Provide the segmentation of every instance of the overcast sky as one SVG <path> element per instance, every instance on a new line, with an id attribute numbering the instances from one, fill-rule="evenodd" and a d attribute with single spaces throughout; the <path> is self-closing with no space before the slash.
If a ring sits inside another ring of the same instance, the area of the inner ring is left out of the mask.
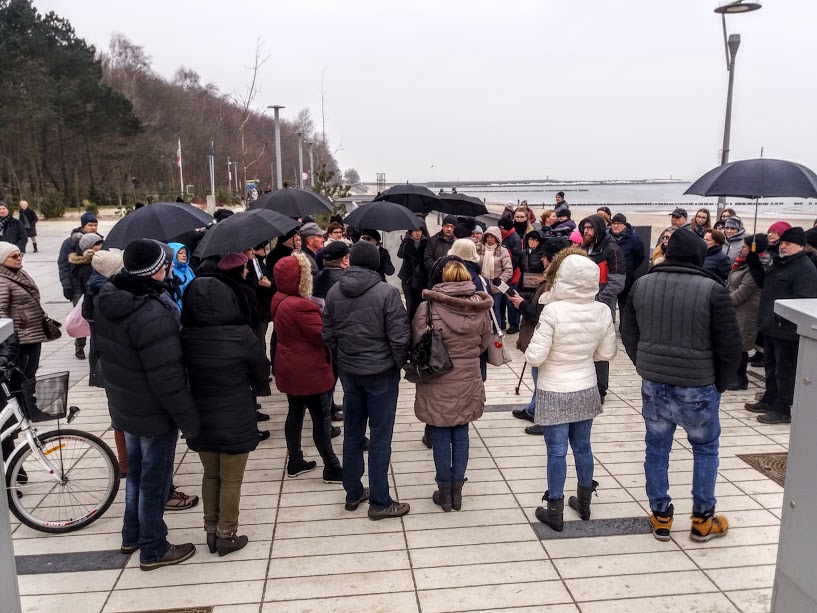
<path id="1" fill-rule="evenodd" d="M 80 36 L 105 49 L 113 32 L 120 32 L 146 49 L 157 72 L 169 77 L 183 64 L 225 92 L 244 89 L 258 36 L 271 58 L 263 69 L 258 107 L 281 103 L 288 118 L 307 106 L 320 125 L 321 78 L 324 74 L 327 131 L 342 169 L 355 167 L 365 181 L 384 171 L 388 181 L 473 180 L 541 178 L 589 179 L 678 177 L 693 179 L 717 164 L 722 139 L 727 80 L 720 16 L 714 14 L 715 0 L 588 0 L 581 2 L 549 0 L 232 0 L 141 0 L 137 3 L 100 0 L 34 0 L 40 11 L 54 10 L 71 21 Z M 789 158 L 817 169 L 817 122 L 812 115 L 817 102 L 817 46 L 814 42 L 817 6 L 814 0 L 767 0 L 759 12 L 727 17 L 728 32 L 743 35 L 736 68 L 731 160 L 758 157 L 763 145 L 766 157 Z"/>

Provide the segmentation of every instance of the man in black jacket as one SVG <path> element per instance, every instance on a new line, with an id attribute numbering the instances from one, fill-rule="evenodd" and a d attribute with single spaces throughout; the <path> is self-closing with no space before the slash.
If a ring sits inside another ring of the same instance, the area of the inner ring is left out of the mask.
<path id="1" fill-rule="evenodd" d="M 635 281 L 635 274 L 646 257 L 645 248 L 639 236 L 633 231 L 632 226 L 628 223 L 625 215 L 618 213 L 612 219 L 609 232 L 613 239 L 618 245 L 624 255 L 626 275 L 624 287 L 617 297 L 617 302 L 619 309 L 619 316 L 623 313 L 628 295 Z"/>
<path id="2" fill-rule="evenodd" d="M 447 255 L 455 239 L 454 233 L 454 227 L 459 223 L 455 215 L 447 215 L 443 220 L 443 224 L 439 232 L 427 240 L 426 247 L 423 256 L 423 262 L 427 272 L 429 275 L 436 261 L 443 256 Z"/>
<path id="3" fill-rule="evenodd" d="M 795 324 L 779 317 L 774 312 L 774 302 L 783 299 L 817 298 L 817 270 L 806 252 L 806 234 L 801 227 L 787 229 L 781 236 L 779 242 L 779 256 L 774 257 L 771 268 L 765 274 L 757 252 L 748 254 L 747 263 L 754 279 L 762 289 L 759 308 L 758 327 L 764 338 L 764 360 L 766 387 L 764 395 L 758 402 L 745 404 L 745 409 L 759 414 L 756 420 L 767 424 L 790 423 L 794 393 L 799 341 Z"/>
<path id="4" fill-rule="evenodd" d="M 402 516 L 409 512 L 409 505 L 395 501 L 389 496 L 388 474 L 401 368 L 407 360 L 411 334 L 407 313 L 397 288 L 382 281 L 376 272 L 380 264 L 377 247 L 363 240 L 352 247 L 349 267 L 340 280 L 328 293 L 325 300 L 322 337 L 328 348 L 336 354 L 339 374 L 345 393 L 344 419 L 345 435 L 343 450 L 343 482 L 346 493 L 346 509 L 353 512 L 362 502 L 369 501 L 368 517 L 373 520 Z M 364 447 L 367 421 L 370 427 L 369 462 L 369 488 L 364 488 L 361 479 L 364 472 Z"/>
<path id="5" fill-rule="evenodd" d="M 68 259 L 71 253 L 80 254 L 79 241 L 85 233 L 97 233 L 98 223 L 97 219 L 93 213 L 87 212 L 81 216 L 81 226 L 71 231 L 70 235 L 61 245 L 57 260 L 59 276 L 63 291 L 64 297 L 75 305 L 83 296 L 85 288 L 79 286 L 71 273 L 71 265 Z M 84 350 L 86 343 L 86 337 L 75 339 L 75 358 L 82 359 L 86 358 Z"/>
<path id="6" fill-rule="evenodd" d="M 129 465 L 122 543 L 122 553 L 140 552 L 140 569 L 149 570 L 184 561 L 196 553 L 194 544 L 172 545 L 167 541 L 167 527 L 162 517 L 170 493 L 175 449 L 180 429 L 189 440 L 199 435 L 199 417 L 187 385 L 179 333 L 179 312 L 164 283 L 168 268 L 168 261 L 164 250 L 157 241 L 141 239 L 129 244 L 123 254 L 125 270 L 103 285 L 95 302 L 95 329 L 114 429 L 125 432 Z"/>
<path id="7" fill-rule="evenodd" d="M 646 489 L 652 511 L 650 519 L 655 539 L 669 541 L 674 509 L 669 494 L 668 465 L 676 425 L 684 428 L 693 451 L 693 513 L 690 537 L 697 542 L 725 535 L 729 524 L 725 517 L 715 515 L 715 486 L 718 472 L 719 420 L 720 395 L 733 380 L 741 360 L 741 337 L 734 307 L 724 283 L 702 268 L 707 245 L 690 229 L 678 229 L 670 238 L 666 253 L 667 259 L 638 280 L 631 290 L 621 322 L 622 342 L 642 379 L 643 414 L 646 426 Z"/>

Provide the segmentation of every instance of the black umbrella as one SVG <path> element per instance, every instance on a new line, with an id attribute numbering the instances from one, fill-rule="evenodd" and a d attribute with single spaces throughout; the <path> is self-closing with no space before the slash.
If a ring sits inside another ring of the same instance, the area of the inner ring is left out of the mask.
<path id="1" fill-rule="evenodd" d="M 758 199 L 768 197 L 792 197 L 817 198 L 817 175 L 807 167 L 792 161 L 764 158 L 758 158 L 727 163 L 712 169 L 692 184 L 684 193 L 706 196 L 725 196 L 755 199 L 755 207 L 754 234 L 757 228 Z"/>
<path id="2" fill-rule="evenodd" d="M 268 209 L 292 218 L 301 218 L 308 215 L 317 214 L 333 213 L 334 208 L 331 202 L 325 197 L 313 191 L 299 188 L 286 188 L 264 194 L 251 204 L 250 209 Z"/>
<path id="3" fill-rule="evenodd" d="M 444 193 L 438 197 L 440 203 L 435 210 L 448 214 L 472 217 L 487 214 L 488 210 L 482 201 L 478 198 L 457 193 L 455 194 Z"/>
<path id="4" fill-rule="evenodd" d="M 127 215 L 116 223 L 105 240 L 105 246 L 124 249 L 133 240 L 148 238 L 166 242 L 182 234 L 198 228 L 206 227 L 214 221 L 213 217 L 190 204 L 170 202 L 172 203 L 157 203 L 142 207 Z"/>
<path id="5" fill-rule="evenodd" d="M 398 184 L 387 189 L 374 199 L 376 201 L 386 201 L 401 205 L 411 211 L 425 216 L 430 210 L 436 210 L 439 206 L 439 201 L 436 195 L 432 191 L 425 187 L 411 184 Z"/>
<path id="6" fill-rule="evenodd" d="M 276 236 L 281 236 L 298 227 L 298 222 L 277 212 L 265 209 L 256 209 L 231 216 L 216 224 L 209 229 L 197 247 L 195 255 L 202 259 L 210 256 L 244 251 Z"/>
<path id="7" fill-rule="evenodd" d="M 356 209 L 344 219 L 344 223 L 356 228 L 368 228 L 386 231 L 407 230 L 419 229 L 423 226 L 423 222 L 416 214 L 405 207 L 388 201 L 378 201 L 362 205 Z"/>

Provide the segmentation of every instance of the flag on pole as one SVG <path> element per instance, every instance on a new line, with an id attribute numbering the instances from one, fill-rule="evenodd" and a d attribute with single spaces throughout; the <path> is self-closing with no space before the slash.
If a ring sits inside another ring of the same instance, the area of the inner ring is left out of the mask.
<path id="1" fill-rule="evenodd" d="M 211 143 L 210 156 L 214 158 L 215 156 L 214 147 L 214 143 L 212 140 Z"/>
<path id="2" fill-rule="evenodd" d="M 181 147 L 180 140 L 179 138 L 177 150 L 176 152 L 175 163 L 180 169 L 182 166 Z"/>

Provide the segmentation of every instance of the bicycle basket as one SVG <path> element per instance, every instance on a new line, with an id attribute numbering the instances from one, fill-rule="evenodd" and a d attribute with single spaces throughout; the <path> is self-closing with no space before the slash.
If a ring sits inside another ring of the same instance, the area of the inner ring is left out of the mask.
<path id="1" fill-rule="evenodd" d="M 30 422 L 43 422 L 63 419 L 67 416 L 68 403 L 67 403 L 69 372 L 61 372 L 38 377 L 23 383 L 19 397 L 22 410 Z"/>

